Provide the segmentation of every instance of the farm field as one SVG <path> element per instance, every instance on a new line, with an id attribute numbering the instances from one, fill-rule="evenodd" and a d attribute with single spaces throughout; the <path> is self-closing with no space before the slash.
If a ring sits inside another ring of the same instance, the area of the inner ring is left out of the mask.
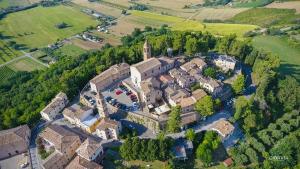
<path id="1" fill-rule="evenodd" d="M 15 41 L 19 44 L 23 44 L 26 48 L 43 47 L 54 42 L 58 39 L 62 39 L 71 36 L 84 30 L 89 26 L 96 26 L 98 22 L 91 17 L 83 13 L 78 9 L 70 6 L 63 6 L 61 5 L 59 6 L 43 8 L 45 7 L 38 7 L 31 9 L 10 14 L 6 17 L 0 21 L 1 26 L 0 28 L 0 32 L 7 36 L 12 36 L 11 40 Z M 55 25 L 63 22 L 68 23 L 69 27 L 62 29 L 58 29 Z"/>
<path id="2" fill-rule="evenodd" d="M 271 36 L 259 36 L 254 38 L 252 44 L 256 47 L 273 53 L 274 54 L 279 56 L 281 60 L 280 70 L 283 74 L 288 75 L 292 75 L 296 77 L 299 82 L 300 80 L 300 48 L 292 47 L 289 43 L 287 38 L 283 38 Z"/>
<path id="3" fill-rule="evenodd" d="M 248 10 L 248 8 L 199 8 L 196 15 L 192 17 L 192 19 L 197 20 L 211 19 L 218 20 L 225 20 L 231 18 L 237 14 L 242 12 Z"/>
<path id="4" fill-rule="evenodd" d="M 261 8 L 254 8 L 240 13 L 236 15 L 233 18 L 229 19 L 229 20 L 235 23 L 250 24 L 255 24 L 260 26 L 279 25 L 285 25 L 289 24 L 294 23 L 296 19 L 300 17 L 300 14 L 295 15 L 296 10 L 286 9 L 281 9 Z"/>
<path id="5" fill-rule="evenodd" d="M 115 17 L 120 17 L 122 11 L 119 9 L 108 6 L 97 2 L 90 2 L 86 0 L 72 0 L 73 3 L 82 7 L 91 9 L 101 13 Z"/>
<path id="6" fill-rule="evenodd" d="M 269 4 L 272 3 L 273 0 L 233 0 L 233 6 L 236 7 L 249 7 L 247 8 L 261 7 Z"/>
<path id="7" fill-rule="evenodd" d="M 1 68 L 0 66 L 0 81 L 8 78 L 15 74 L 15 72 L 13 70 L 6 66 L 2 66 Z"/>
<path id="8" fill-rule="evenodd" d="M 300 1 L 290 1 L 288 2 L 274 2 L 266 6 L 267 8 L 271 8 L 286 9 L 295 9 L 296 11 L 296 13 L 300 13 Z"/>
<path id="9" fill-rule="evenodd" d="M 39 2 L 39 0 L 0 0 L 0 9 L 3 8 L 1 9 L 6 8 L 12 6 L 26 6 L 36 2 Z"/>
<path id="10" fill-rule="evenodd" d="M 28 71 L 28 72 L 36 70 L 40 70 L 45 68 L 46 67 L 29 58 L 22 58 L 7 65 L 7 67 L 16 72 L 19 71 Z"/>
<path id="11" fill-rule="evenodd" d="M 155 26 L 157 27 L 166 24 L 172 28 L 170 29 L 181 31 L 191 30 L 198 31 L 207 31 L 220 36 L 236 33 L 239 38 L 242 38 L 243 34 L 248 31 L 249 31 L 254 29 L 258 27 L 254 25 L 237 24 L 233 24 L 213 23 L 207 23 L 203 24 L 203 23 L 197 21 L 189 20 L 178 17 L 162 15 L 148 12 L 134 11 L 132 11 L 132 13 L 129 17 L 129 21 L 138 25 L 144 25 Z"/>
<path id="12" fill-rule="evenodd" d="M 2 64 L 22 54 L 21 53 L 21 52 L 14 49 L 8 46 L 5 42 L 6 41 L 1 40 L 3 41 L 0 41 L 0 64 Z"/>

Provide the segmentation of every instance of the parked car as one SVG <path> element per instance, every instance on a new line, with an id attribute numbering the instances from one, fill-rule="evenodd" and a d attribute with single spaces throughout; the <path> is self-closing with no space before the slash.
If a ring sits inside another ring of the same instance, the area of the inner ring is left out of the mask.
<path id="1" fill-rule="evenodd" d="M 104 99 L 108 102 L 112 100 L 113 98 L 110 96 L 109 96 Z"/>
<path id="2" fill-rule="evenodd" d="M 123 91 L 122 90 L 118 90 L 115 92 L 117 96 L 118 95 L 119 95 L 123 93 Z"/>
<path id="3" fill-rule="evenodd" d="M 128 96 L 132 94 L 132 92 L 130 90 L 126 92 L 127 97 Z"/>

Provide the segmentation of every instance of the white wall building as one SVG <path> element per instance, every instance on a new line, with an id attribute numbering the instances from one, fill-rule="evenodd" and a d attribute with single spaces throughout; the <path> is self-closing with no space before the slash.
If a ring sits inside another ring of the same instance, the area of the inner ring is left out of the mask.
<path id="1" fill-rule="evenodd" d="M 103 118 L 105 119 L 102 119 L 98 126 L 96 128 L 95 134 L 99 137 L 106 140 L 111 139 L 118 139 L 119 133 L 121 132 L 122 128 L 121 123 L 118 121 L 112 120 L 107 118 Z"/>

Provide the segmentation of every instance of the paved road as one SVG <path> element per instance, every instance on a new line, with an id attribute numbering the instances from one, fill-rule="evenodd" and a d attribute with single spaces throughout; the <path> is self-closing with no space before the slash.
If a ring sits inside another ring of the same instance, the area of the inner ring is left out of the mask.
<path id="1" fill-rule="evenodd" d="M 40 123 L 38 123 L 36 127 L 31 130 L 30 147 L 29 152 L 32 169 L 40 169 L 42 168 L 40 163 L 40 159 L 39 158 L 37 149 L 36 142 L 35 142 L 38 135 L 41 131 L 43 127 L 49 123 L 50 122 L 40 121 Z"/>

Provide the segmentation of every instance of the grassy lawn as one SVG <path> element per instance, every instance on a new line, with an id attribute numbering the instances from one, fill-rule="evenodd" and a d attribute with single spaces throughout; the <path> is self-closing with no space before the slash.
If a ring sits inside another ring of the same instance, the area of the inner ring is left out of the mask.
<path id="1" fill-rule="evenodd" d="M 84 30 L 89 26 L 96 26 L 98 22 L 91 17 L 83 13 L 78 9 L 70 6 L 64 6 L 60 6 L 50 7 L 38 7 L 31 9 L 10 14 L 0 21 L 0 32 L 7 36 L 12 36 L 12 40 L 16 41 L 19 44 L 23 44 L 29 48 L 39 47 L 43 47 L 54 42 L 58 39 L 62 39 L 71 36 Z M 69 27 L 62 29 L 58 29 L 55 25 L 63 22 L 68 23 Z"/>
<path id="2" fill-rule="evenodd" d="M 292 75 L 296 77 L 299 82 L 300 80 L 300 48 L 293 47 L 290 43 L 289 45 L 288 39 L 283 37 L 265 36 L 258 36 L 253 39 L 253 45 L 258 48 L 263 49 L 263 50 L 272 52 L 274 54 L 279 56 L 281 60 L 280 71 L 284 74 L 288 75 Z"/>
<path id="3" fill-rule="evenodd" d="M 7 67 L 16 72 L 19 71 L 29 71 L 29 72 L 31 71 L 43 69 L 46 67 L 29 58 L 22 58 L 22 59 L 15 61 L 14 62 L 7 65 Z"/>
<path id="4" fill-rule="evenodd" d="M 295 14 L 296 10 L 294 9 L 281 9 L 261 8 L 255 8 L 239 13 L 229 20 L 235 22 L 233 23 L 251 24 L 255 24 L 260 26 L 279 25 L 285 25 L 294 23 L 295 20 L 300 17 L 300 15 L 299 14 Z"/>
<path id="5" fill-rule="evenodd" d="M 207 31 L 219 36 L 227 35 L 235 33 L 237 34 L 237 36 L 241 38 L 245 32 L 246 32 L 254 29 L 258 27 L 254 25 L 240 24 L 234 24 L 212 23 L 206 23 L 204 24 L 200 22 L 191 20 L 186 20 L 182 18 L 178 17 L 163 15 L 158 14 L 154 13 L 137 11 L 132 11 L 132 15 L 136 17 L 131 21 L 138 23 L 139 24 L 152 25 L 159 26 L 163 24 L 168 24 L 174 30 L 185 31 L 189 30 L 194 31 Z"/>
<path id="6" fill-rule="evenodd" d="M 65 56 L 63 55 L 72 56 L 76 56 L 84 53 L 85 51 L 85 50 L 77 46 L 71 44 L 67 44 L 58 49 L 54 51 L 54 54 L 58 56 Z"/>
<path id="7" fill-rule="evenodd" d="M 0 64 L 2 64 L 18 56 L 19 55 L 21 55 L 21 52 L 14 49 L 8 46 L 6 42 L 2 40 L 0 40 Z"/>

